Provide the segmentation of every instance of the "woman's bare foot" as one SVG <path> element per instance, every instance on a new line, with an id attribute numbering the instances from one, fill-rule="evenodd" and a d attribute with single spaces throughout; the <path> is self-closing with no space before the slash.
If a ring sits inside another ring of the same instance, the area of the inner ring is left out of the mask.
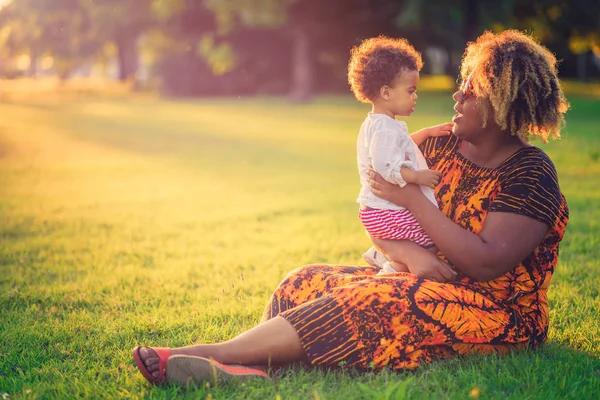
<path id="1" fill-rule="evenodd" d="M 198 355 L 203 353 L 200 346 L 196 346 L 184 348 L 159 348 L 160 356 L 155 348 L 142 346 L 137 349 L 137 354 L 147 374 L 151 375 L 155 383 L 164 381 L 164 376 L 169 364 L 167 360 L 170 360 L 174 355 L 181 356 L 186 356 L 194 358 L 202 357 Z M 263 365 L 249 366 L 221 364 L 217 362 L 222 368 L 229 369 L 229 371 L 234 371 L 238 369 L 244 370 L 253 369 L 252 374 L 259 372 L 266 375 L 270 367 Z M 213 359 L 209 355 L 206 359 Z M 163 367 L 165 371 L 159 371 Z"/>
<path id="2" fill-rule="evenodd" d="M 149 347 L 141 347 L 139 350 L 139 355 L 142 361 L 147 370 L 154 378 L 158 379 L 160 374 L 160 359 L 156 351 Z"/>
<path id="3" fill-rule="evenodd" d="M 132 351 L 135 361 L 140 371 L 149 382 L 158 384 L 163 382 L 169 358 L 174 355 L 182 355 L 200 357 L 214 360 L 224 365 L 285 365 L 295 362 L 309 362 L 295 328 L 286 320 L 279 316 L 264 322 L 226 342 L 211 344 L 200 344 L 177 348 L 165 348 L 138 346 Z"/>
<path id="4" fill-rule="evenodd" d="M 196 345 L 178 348 L 157 348 L 142 346 L 136 348 L 137 354 L 147 373 L 156 379 L 161 379 L 164 372 L 159 370 L 162 368 L 166 368 L 167 360 L 173 355 L 180 355 L 200 357 L 204 357 L 221 361 L 218 351 L 219 347 L 219 344 L 212 344 L 204 345 Z"/>

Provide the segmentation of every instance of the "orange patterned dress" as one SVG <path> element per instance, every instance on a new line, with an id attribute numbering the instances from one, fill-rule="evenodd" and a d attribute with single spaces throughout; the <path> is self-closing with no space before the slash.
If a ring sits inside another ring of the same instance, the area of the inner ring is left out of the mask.
<path id="1" fill-rule="evenodd" d="M 530 255 L 511 271 L 496 279 L 481 283 L 463 275 L 455 282 L 443 283 L 420 279 L 408 272 L 376 276 L 377 268 L 330 265 L 311 265 L 299 268 L 288 274 L 273 294 L 265 310 L 264 320 L 280 315 L 294 326 L 309 360 L 314 365 L 355 367 L 361 369 L 411 369 L 435 359 L 474 353 L 506 352 L 512 349 L 538 346 L 546 339 L 549 319 L 547 291 L 558 257 L 559 243 L 563 237 L 568 219 L 567 204 L 560 190 L 554 165 L 543 151 L 535 147 L 522 148 L 496 168 L 483 168 L 472 163 L 458 152 L 459 139 L 452 135 L 427 140 L 421 147 L 429 165 L 442 173 L 442 179 L 436 190 L 436 197 L 442 212 L 463 228 L 476 233 L 481 232 L 488 211 L 518 213 L 546 223 L 550 228 L 542 242 Z"/>

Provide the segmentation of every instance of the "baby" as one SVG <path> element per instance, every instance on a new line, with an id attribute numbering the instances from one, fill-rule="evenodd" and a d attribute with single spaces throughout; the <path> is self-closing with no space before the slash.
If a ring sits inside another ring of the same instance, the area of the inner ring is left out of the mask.
<path id="1" fill-rule="evenodd" d="M 357 142 L 357 155 L 361 186 L 357 201 L 360 205 L 359 216 L 364 227 L 372 238 L 383 239 L 410 240 L 436 253 L 438 249 L 409 211 L 390 202 L 377 197 L 371 192 L 369 184 L 369 172 L 372 168 L 388 181 L 402 187 L 409 183 L 418 184 L 428 199 L 437 206 L 433 189 L 439 183 L 440 175 L 437 171 L 429 170 L 425 160 L 418 147 L 426 138 L 450 134 L 453 124 L 447 123 L 423 129 L 410 135 L 406 123 L 396 120 L 395 116 L 409 116 L 415 111 L 419 73 L 423 64 L 420 53 L 413 48 L 407 40 L 378 36 L 364 41 L 352 49 L 348 69 L 348 79 L 353 93 L 360 102 L 372 103 L 372 109 L 361 126 Z M 382 268 L 379 274 L 401 272 L 409 272 L 405 265 L 391 262 L 375 248 L 371 247 L 362 257 L 371 265 Z"/>

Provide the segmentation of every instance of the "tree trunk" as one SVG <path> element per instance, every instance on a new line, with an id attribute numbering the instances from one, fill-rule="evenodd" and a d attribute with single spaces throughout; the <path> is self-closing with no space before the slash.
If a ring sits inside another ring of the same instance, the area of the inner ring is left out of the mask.
<path id="1" fill-rule="evenodd" d="M 138 59 L 137 36 L 135 33 L 127 32 L 123 32 L 116 39 L 118 66 L 118 78 L 122 81 L 126 81 L 130 79 L 134 79 L 138 68 Z"/>
<path id="2" fill-rule="evenodd" d="M 35 49 L 31 49 L 30 52 L 30 61 L 26 74 L 27 77 L 31 77 L 35 78 L 37 74 L 38 53 Z"/>
<path id="3" fill-rule="evenodd" d="M 445 49 L 446 53 L 447 61 L 445 65 L 445 74 L 455 79 L 459 76 L 460 72 L 460 63 L 461 59 L 459 54 L 458 58 L 456 55 L 456 50 L 451 48 L 450 46 L 446 46 Z"/>
<path id="4" fill-rule="evenodd" d="M 293 101 L 300 102 L 307 102 L 311 100 L 313 92 L 314 71 L 311 56 L 310 41 L 309 34 L 306 28 L 302 26 L 297 26 L 292 29 L 292 80 L 291 84 L 290 97 Z"/>
<path id="5" fill-rule="evenodd" d="M 588 54 L 587 52 L 583 52 L 577 55 L 577 71 L 578 81 L 583 82 L 587 81 L 587 64 Z"/>
<path id="6" fill-rule="evenodd" d="M 469 41 L 474 41 L 477 37 L 479 33 L 479 8 L 477 0 L 464 0 L 464 10 L 463 8 L 464 16 L 464 24 L 463 28 L 465 43 Z"/>

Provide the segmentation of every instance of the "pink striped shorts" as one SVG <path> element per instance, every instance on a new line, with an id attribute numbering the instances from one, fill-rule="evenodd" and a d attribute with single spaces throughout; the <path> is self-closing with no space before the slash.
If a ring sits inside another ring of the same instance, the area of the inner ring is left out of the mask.
<path id="1" fill-rule="evenodd" d="M 434 244 L 428 235 L 427 235 L 411 212 L 407 210 L 396 210 L 378 209 L 362 206 L 359 209 L 359 217 L 363 225 L 369 234 L 374 238 L 381 239 L 410 240 L 424 247 L 428 247 Z"/>

